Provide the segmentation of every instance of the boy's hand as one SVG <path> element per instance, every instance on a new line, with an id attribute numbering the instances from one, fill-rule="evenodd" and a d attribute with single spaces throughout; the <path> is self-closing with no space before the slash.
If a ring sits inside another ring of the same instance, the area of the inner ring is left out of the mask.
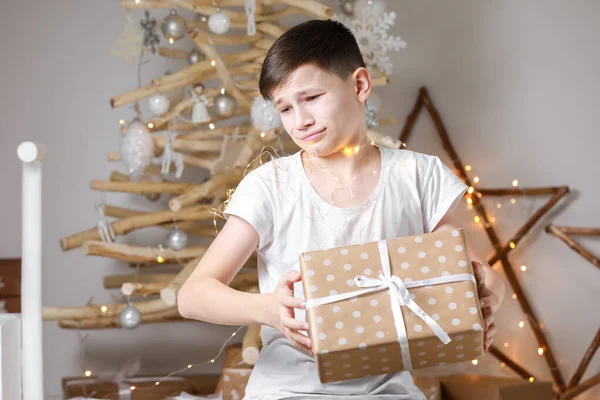
<path id="1" fill-rule="evenodd" d="M 304 301 L 293 296 L 294 283 L 301 281 L 301 275 L 299 271 L 291 270 L 282 276 L 274 292 L 269 294 L 269 319 L 268 324 L 279 331 L 292 342 L 295 347 L 311 354 L 311 339 L 298 332 L 298 330 L 308 330 L 308 323 L 302 322 L 295 319 L 295 315 L 294 308 L 305 309 L 305 305 Z"/>
<path id="2" fill-rule="evenodd" d="M 491 291 L 485 283 L 485 279 L 486 273 L 483 266 L 479 263 L 474 261 L 472 263 L 474 273 L 477 283 L 478 294 L 484 320 L 484 351 L 487 351 L 491 345 L 497 332 L 497 328 L 494 323 L 495 315 L 500 303 L 500 299 L 495 293 Z"/>

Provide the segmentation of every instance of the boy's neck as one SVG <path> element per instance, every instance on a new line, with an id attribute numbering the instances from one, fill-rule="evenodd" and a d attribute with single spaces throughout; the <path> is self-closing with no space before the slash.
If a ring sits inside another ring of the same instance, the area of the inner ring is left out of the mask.
<path id="1" fill-rule="evenodd" d="M 349 182 L 357 175 L 368 173 L 372 173 L 373 168 L 378 169 L 381 164 L 380 153 L 376 146 L 372 145 L 370 139 L 365 135 L 363 139 L 358 139 L 347 144 L 348 145 L 339 151 L 323 157 L 312 154 L 308 151 L 303 151 L 302 155 L 305 160 L 316 165 L 320 169 L 328 170 L 329 173 L 336 177 L 342 182 Z"/>

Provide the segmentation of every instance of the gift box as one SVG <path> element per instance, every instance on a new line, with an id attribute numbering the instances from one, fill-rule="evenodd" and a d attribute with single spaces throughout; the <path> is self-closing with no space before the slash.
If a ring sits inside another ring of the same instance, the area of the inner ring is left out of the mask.
<path id="1" fill-rule="evenodd" d="M 240 376 L 249 376 L 252 367 L 243 361 L 243 351 L 242 344 L 233 344 L 225 348 L 222 372 L 216 389 L 216 393 L 222 393 L 227 388 L 230 394 L 234 385 L 235 387 L 235 382 L 227 385 L 225 389 L 225 379 L 229 380 L 231 376 L 237 377 Z M 248 374 L 238 372 L 231 374 L 226 374 L 226 370 L 247 370 Z M 246 382 L 243 382 L 245 388 Z M 240 381 L 238 377 L 236 381 Z M 245 378 L 246 381 L 249 378 Z"/>
<path id="2" fill-rule="evenodd" d="M 548 400 L 553 399 L 553 390 L 551 382 L 540 382 L 536 381 L 532 382 L 520 379 L 487 376 L 475 375 L 458 375 L 440 378 L 444 400 Z"/>
<path id="3" fill-rule="evenodd" d="M 151 376 L 127 378 L 120 382 L 108 381 L 93 377 L 86 378 L 78 377 L 66 377 L 62 379 L 63 393 L 65 399 L 82 396 L 87 397 L 106 399 L 161 400 L 168 396 L 175 396 L 183 392 L 199 395 L 206 395 L 214 393 L 219 377 L 218 375 L 198 375 L 196 376 L 174 376 L 164 379 L 164 376 Z M 160 384 L 156 385 L 157 380 Z"/>
<path id="4" fill-rule="evenodd" d="M 483 320 L 478 299 L 476 282 L 466 248 L 465 236 L 462 228 L 318 251 L 307 252 L 300 254 L 300 266 L 313 352 L 321 382 L 339 381 L 367 376 L 466 361 L 480 357 L 483 353 Z"/>
<path id="5" fill-rule="evenodd" d="M 223 389 L 222 396 L 223 400 L 241 400 L 245 394 L 245 389 L 249 379 L 252 370 L 249 368 L 224 368 L 222 374 Z"/>

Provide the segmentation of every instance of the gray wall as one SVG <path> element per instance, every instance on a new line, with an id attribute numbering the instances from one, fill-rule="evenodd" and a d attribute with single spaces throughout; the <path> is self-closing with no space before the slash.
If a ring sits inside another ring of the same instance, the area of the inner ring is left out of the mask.
<path id="1" fill-rule="evenodd" d="M 381 130 L 396 136 L 413 104 L 419 87 L 426 85 L 443 118 L 459 155 L 486 187 L 508 187 L 516 177 L 523 187 L 569 185 L 574 192 L 552 216 L 557 225 L 600 227 L 600 216 L 597 211 L 598 183 L 599 114 L 600 62 L 597 41 L 600 37 L 600 4 L 591 0 L 567 3 L 559 1 L 396 1 L 387 1 L 399 14 L 393 32 L 407 41 L 409 48 L 394 54 L 394 72 L 390 86 L 376 90 L 383 102 L 382 115 L 397 117 L 398 124 Z M 2 216 L 6 229 L 1 232 L 0 258 L 20 256 L 20 167 L 15 150 L 22 140 L 41 141 L 49 147 L 49 156 L 44 168 L 43 207 L 44 305 L 83 306 L 93 295 L 95 303 L 112 302 L 111 294 L 102 287 L 103 275 L 130 272 L 126 265 L 101 258 L 85 257 L 80 249 L 65 253 L 59 248 L 59 238 L 94 226 L 97 219 L 93 205 L 104 197 L 88 188 L 90 179 L 106 179 L 112 169 L 121 166 L 108 164 L 104 153 L 119 149 L 118 119 L 134 116 L 130 108 L 110 109 L 109 98 L 136 87 L 136 66 L 108 55 L 123 26 L 123 13 L 116 1 L 91 5 L 65 0 L 51 3 L 8 0 L 0 16 L 0 52 L 3 56 L 0 78 L 0 120 L 4 121 L 0 162 L 3 189 Z M 60 330 L 53 321 L 44 324 L 44 377 L 47 397 L 60 394 L 60 377 L 82 373 L 82 362 L 95 373 L 117 369 L 128 357 L 140 355 L 144 373 L 164 373 L 211 358 L 235 328 L 193 323 L 146 325 L 132 331 L 116 330 L 92 331 L 83 346 L 76 331 Z M 528 265 L 527 273 L 517 273 L 544 327 L 567 382 L 598 328 L 597 310 L 600 288 L 597 269 L 541 229 L 548 220 L 537 226 L 512 256 L 515 266 Z M 497 345 L 540 378 L 551 378 L 530 329 L 516 326 L 522 315 L 510 292 L 498 319 Z M 547 199 L 517 198 L 517 205 L 510 205 L 509 199 L 486 199 L 490 211 L 497 217 L 498 231 L 506 240 Z M 422 114 L 409 145 L 414 150 L 443 155 L 431 120 Z M 165 208 L 165 202 L 151 203 L 143 198 L 108 193 L 107 203 L 146 210 Z M 461 205 L 465 225 L 475 246 L 485 255 L 493 254 L 471 212 Z M 185 65 L 156 57 L 143 69 L 143 82 Z M 468 363 L 442 372 L 464 371 L 512 375 L 502 369 L 494 358 L 487 355 L 477 368 Z M 128 235 L 125 242 L 151 245 L 162 240 L 163 232 L 151 230 Z M 600 371 L 599 357 L 589 367 L 584 379 Z M 600 254 L 597 241 L 583 240 L 595 253 Z M 598 398 L 599 388 L 582 395 L 581 399 Z M 218 372 L 218 364 L 194 370 Z M 501 210 L 494 205 L 501 200 Z"/>

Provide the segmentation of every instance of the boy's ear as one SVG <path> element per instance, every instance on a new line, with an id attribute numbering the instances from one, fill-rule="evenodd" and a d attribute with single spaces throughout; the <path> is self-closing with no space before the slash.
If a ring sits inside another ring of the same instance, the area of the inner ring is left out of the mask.
<path id="1" fill-rule="evenodd" d="M 358 67 L 353 74 L 355 85 L 355 89 L 358 101 L 365 103 L 369 96 L 371 89 L 371 80 L 370 75 L 367 69 L 363 67 Z"/>

